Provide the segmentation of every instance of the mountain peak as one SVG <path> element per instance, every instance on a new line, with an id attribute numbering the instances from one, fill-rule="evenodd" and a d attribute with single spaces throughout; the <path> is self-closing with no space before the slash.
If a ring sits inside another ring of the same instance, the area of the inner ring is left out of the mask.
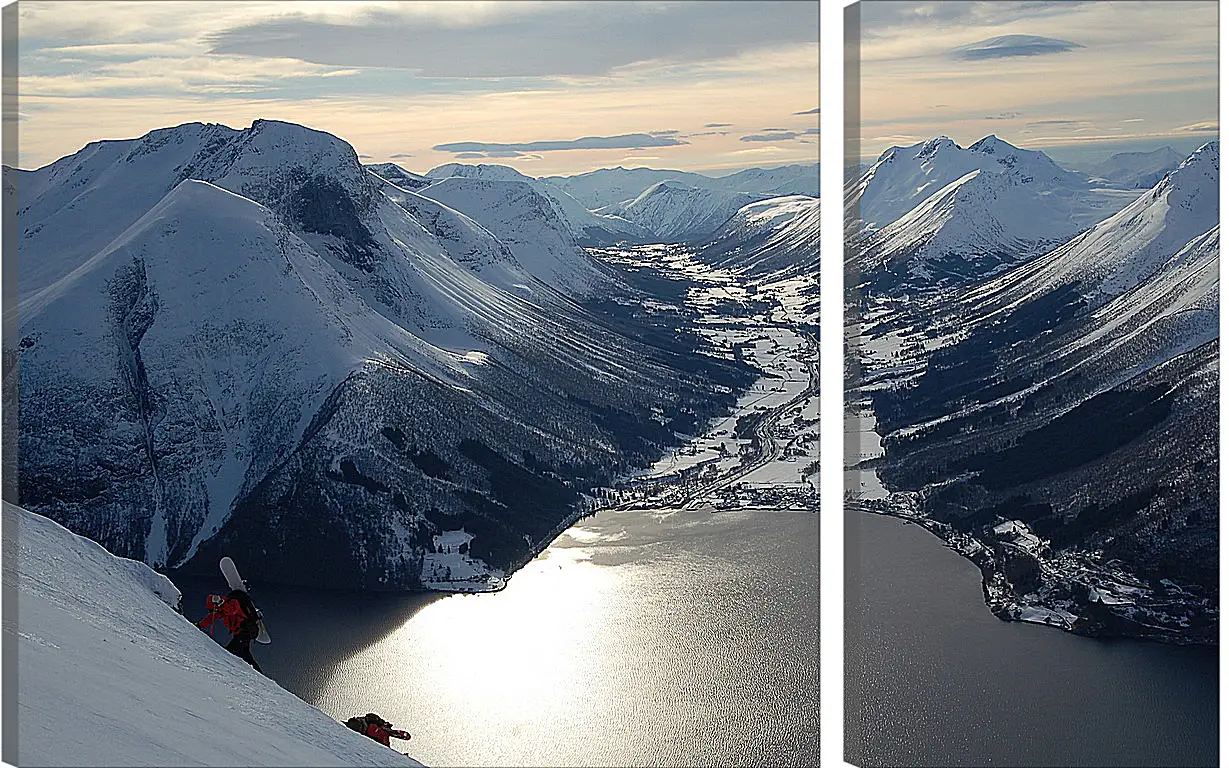
<path id="1" fill-rule="evenodd" d="M 1213 194 L 1218 194 L 1219 162 L 1219 141 L 1210 141 L 1199 147 L 1158 184 L 1157 191 L 1167 185 L 1185 197 L 1197 195 L 1206 187 Z"/>
<path id="2" fill-rule="evenodd" d="M 999 138 L 996 135 L 992 134 L 981 139 L 970 146 L 968 150 L 988 154 L 995 154 L 1005 152 L 1017 152 L 1021 149 Z"/>
<path id="3" fill-rule="evenodd" d="M 428 171 L 425 175 L 432 179 L 442 179 L 452 177 L 458 177 L 488 180 L 517 181 L 527 181 L 531 178 L 511 166 L 496 164 L 468 164 L 455 162 L 438 166 Z"/>
<path id="4" fill-rule="evenodd" d="M 940 152 L 953 148 L 958 149 L 958 147 L 953 140 L 945 136 L 941 136 L 930 139 L 922 144 L 916 156 L 919 159 L 927 159 L 934 156 Z"/>

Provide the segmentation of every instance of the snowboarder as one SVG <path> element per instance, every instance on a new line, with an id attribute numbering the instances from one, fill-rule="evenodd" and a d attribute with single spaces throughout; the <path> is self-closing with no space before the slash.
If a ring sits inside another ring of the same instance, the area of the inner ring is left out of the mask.
<path id="1" fill-rule="evenodd" d="M 362 717 L 353 717 L 346 721 L 347 726 L 379 742 L 385 746 L 391 747 L 390 737 L 409 740 L 411 736 L 407 731 L 394 729 L 391 723 L 385 720 L 375 713 L 368 713 Z"/>
<path id="2" fill-rule="evenodd" d="M 259 632 L 256 608 L 244 590 L 231 590 L 225 597 L 218 594 L 210 594 L 205 601 L 210 612 L 197 624 L 203 630 L 208 630 L 212 637 L 212 624 L 220 619 L 232 636 L 230 642 L 225 646 L 226 650 L 248 662 L 263 675 L 263 671 L 252 655 L 250 645 Z"/>

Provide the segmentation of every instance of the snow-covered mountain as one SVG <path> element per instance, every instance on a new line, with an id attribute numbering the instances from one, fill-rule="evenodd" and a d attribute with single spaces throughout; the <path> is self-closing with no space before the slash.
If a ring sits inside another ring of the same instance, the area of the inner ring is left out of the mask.
<path id="1" fill-rule="evenodd" d="M 1219 215 L 1219 142 L 1211 142 L 1199 148 L 1176 169 L 1126 207 L 1060 247 L 971 293 L 967 300 L 971 302 L 990 300 L 1000 304 L 1017 303 L 1029 296 L 1038 296 L 1064 286 L 1075 285 L 1086 301 L 1096 306 L 1140 284 L 1189 242 L 1207 232 L 1217 224 Z"/>
<path id="2" fill-rule="evenodd" d="M 664 181 L 673 181 L 683 186 L 751 195 L 759 199 L 798 194 L 816 197 L 819 193 L 819 163 L 790 165 L 769 169 L 752 168 L 718 177 L 690 172 L 644 168 L 626 169 L 622 167 L 603 169 L 567 177 L 556 176 L 543 179 L 562 188 L 587 207 L 593 210 L 633 200 L 650 187 Z"/>
<path id="3" fill-rule="evenodd" d="M 432 178 L 411 172 L 392 162 L 376 164 L 369 164 L 364 167 L 384 179 L 406 190 L 417 190 L 434 182 Z"/>
<path id="4" fill-rule="evenodd" d="M 479 181 L 517 183 L 527 185 L 537 194 L 547 199 L 554 214 L 565 224 L 572 239 L 583 246 L 600 246 L 621 243 L 647 243 L 655 240 L 656 236 L 641 226 L 617 216 L 596 213 L 586 208 L 568 193 L 553 184 L 527 176 L 508 166 L 485 164 L 469 165 L 451 162 L 428 171 L 428 178 L 434 183 L 451 179 L 465 179 Z M 480 206 L 460 209 L 477 220 L 487 223 Z M 468 186 L 455 182 L 450 182 L 451 189 Z"/>
<path id="5" fill-rule="evenodd" d="M 756 202 L 759 197 L 748 194 L 689 186 L 677 181 L 662 181 L 651 186 L 631 201 L 601 208 L 597 212 L 617 215 L 632 221 L 648 229 L 666 242 L 682 242 L 706 238 L 745 205 Z"/>
<path id="6" fill-rule="evenodd" d="M 789 165 L 771 169 L 752 168 L 715 178 L 716 186 L 727 191 L 775 197 L 779 196 L 800 195 L 819 197 L 819 163 Z"/>
<path id="7" fill-rule="evenodd" d="M 582 492 L 656 453 L 722 407 L 752 372 L 696 353 L 690 335 L 663 334 L 587 311 L 571 277 L 590 264 L 543 202 L 519 181 L 489 188 L 487 218 L 509 226 L 487 226 L 444 204 L 390 183 L 361 167 L 353 148 L 332 135 L 277 121 L 258 121 L 243 131 L 195 124 L 157 131 L 136 140 L 99 142 L 34 173 L 5 170 L 6 192 L 19 195 L 19 348 L 20 410 L 19 487 L 23 503 L 120 553 L 164 567 L 216 561 L 219 548 L 250 563 L 251 576 L 289 583 L 340 583 L 369 588 L 416 588 L 423 555 L 439 533 L 464 527 L 476 536 L 471 554 L 498 570 L 535 552 L 571 513 Z M 556 237 L 544 261 L 528 235 Z M 602 296 L 636 294 L 608 278 Z M 460 179 L 438 182 L 442 198 Z"/>
<path id="8" fill-rule="evenodd" d="M 927 490 L 918 497 L 924 513 L 975 537 L 1003 575 L 997 585 L 1024 601 L 1074 600 L 1083 631 L 1120 633 L 1203 642 L 1215 637 L 1218 365 L 1219 257 L 1218 143 L 1203 146 L 1127 207 L 1045 254 L 972 287 L 940 292 L 899 306 L 885 324 L 915 342 L 893 362 L 916 372 L 902 384 L 880 388 L 872 397 L 887 453 L 881 476 L 894 489 Z M 1136 608 L 1127 604 L 1107 614 L 1078 596 L 1033 592 L 1047 582 L 1033 565 L 995 544 L 994 524 L 1013 519 L 1048 542 L 1055 553 L 1071 552 L 1101 563 L 1115 562 L 1153 585 L 1166 578 L 1186 591 L 1162 590 Z"/>
<path id="9" fill-rule="evenodd" d="M 531 184 L 521 180 L 489 180 L 484 178 L 450 177 L 435 182 L 419 191 L 422 195 L 462 213 L 477 221 L 509 249 L 531 275 L 570 294 L 590 293 L 605 282 L 606 278 L 573 239 L 567 223 L 557 213 L 549 198 L 538 193 Z"/>
<path id="10" fill-rule="evenodd" d="M 861 222 L 867 228 L 881 228 L 896 220 L 945 187 L 976 170 L 992 173 L 1010 173 L 1018 184 L 1057 199 L 1067 212 L 1065 218 L 1086 227 L 1123 206 L 1131 197 L 1130 193 L 1097 187 L 1084 175 L 1061 168 L 1042 152 L 1021 149 L 991 135 L 963 149 L 947 137 L 940 137 L 907 147 L 893 147 L 885 151 L 846 192 L 847 217 Z"/>
<path id="11" fill-rule="evenodd" d="M 735 212 L 698 252 L 699 258 L 709 264 L 738 275 L 743 285 L 754 288 L 760 295 L 769 295 L 790 312 L 793 321 L 819 326 L 820 224 L 820 201 L 817 197 L 790 195 L 749 204 Z"/>
<path id="12" fill-rule="evenodd" d="M 709 177 L 690 172 L 643 168 L 628 169 L 621 167 L 606 168 L 570 176 L 551 176 L 543 179 L 562 189 L 591 211 L 634 199 L 651 186 L 664 181 L 672 180 L 685 185 L 702 188 L 713 180 Z"/>
<path id="13" fill-rule="evenodd" d="M 195 765 L 218 766 L 412 766 L 420 764 L 350 729 L 286 691 L 228 652 L 176 610 L 181 595 L 172 582 L 140 562 L 116 557 L 92 541 L 76 535 L 48 519 L 3 502 L 5 532 L 21 531 L 7 543 L 15 547 L 4 571 L 5 587 L 20 603 L 19 623 L 5 625 L 4 643 L 20 657 L 20 674 L 7 681 L 15 688 L 13 742 L 4 746 L 20 765 L 69 766 Z"/>
<path id="14" fill-rule="evenodd" d="M 1148 152 L 1131 152 L 1117 153 L 1090 168 L 1091 173 L 1112 183 L 1131 188 L 1147 189 L 1152 187 L 1184 160 L 1185 156 L 1168 146 Z"/>
<path id="15" fill-rule="evenodd" d="M 751 203 L 741 208 L 723 224 L 700 251 L 700 257 L 706 262 L 742 275 L 752 284 L 801 276 L 810 276 L 818 280 L 820 244 L 820 198 L 802 195 L 790 195 Z"/>
<path id="16" fill-rule="evenodd" d="M 818 196 L 818 165 L 794 165 L 771 169 L 750 169 L 716 178 L 694 173 L 643 168 L 631 169 L 604 169 L 569 177 L 531 178 L 506 165 L 448 163 L 427 172 L 431 179 L 457 178 L 501 182 L 523 182 L 550 200 L 557 216 L 565 222 L 574 240 L 587 247 L 623 243 L 640 244 L 685 239 L 707 235 L 746 202 L 796 194 Z M 468 209 L 464 212 L 482 222 L 479 209 Z"/>
<path id="17" fill-rule="evenodd" d="M 1013 173 L 974 170 L 936 191 L 907 213 L 855 242 L 850 263 L 852 279 L 870 290 L 893 294 L 937 288 L 983 278 L 1028 259 L 1072 237 L 1084 227 L 1072 217 L 1066 199 L 1043 193 L 1036 184 L 1024 183 Z"/>

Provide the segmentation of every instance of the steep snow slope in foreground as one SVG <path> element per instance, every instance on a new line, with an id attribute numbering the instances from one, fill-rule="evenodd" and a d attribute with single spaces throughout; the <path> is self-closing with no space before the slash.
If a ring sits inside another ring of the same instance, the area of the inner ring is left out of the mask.
<path id="1" fill-rule="evenodd" d="M 256 672 L 169 607 L 180 599 L 172 582 L 138 562 L 113 556 L 95 542 L 75 535 L 46 518 L 4 502 L 5 534 L 19 530 L 17 564 L 4 570 L 5 587 L 19 590 L 19 621 L 16 628 L 5 623 L 5 643 L 16 643 L 19 663 L 17 711 L 19 741 L 5 751 L 21 765 L 160 766 L 188 765 L 245 766 L 412 766 L 421 764 L 350 730 Z"/>

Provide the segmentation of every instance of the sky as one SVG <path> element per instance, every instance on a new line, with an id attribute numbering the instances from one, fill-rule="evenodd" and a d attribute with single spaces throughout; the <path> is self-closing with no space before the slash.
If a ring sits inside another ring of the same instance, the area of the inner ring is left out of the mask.
<path id="1" fill-rule="evenodd" d="M 945 134 L 963 147 L 991 133 L 1024 148 L 1044 150 L 1056 160 L 1073 166 L 1095 162 L 1118 151 L 1144 151 L 1167 145 L 1186 152 L 1218 136 L 1217 4 L 1212 0 L 1143 2 L 985 2 L 868 0 L 861 5 L 861 156 L 867 162 L 892 145 L 907 145 Z"/>
<path id="2" fill-rule="evenodd" d="M 288 120 L 332 133 L 351 143 L 366 162 L 392 161 L 418 173 L 451 161 L 509 164 L 530 175 L 571 174 L 620 165 L 725 173 L 747 168 L 819 161 L 819 4 L 813 0 L 770 2 L 534 2 L 496 1 L 392 2 L 110 2 L 22 0 L 19 6 L 19 166 L 43 166 L 96 140 L 137 137 L 155 128 L 197 121 L 244 128 L 257 118 Z"/>

